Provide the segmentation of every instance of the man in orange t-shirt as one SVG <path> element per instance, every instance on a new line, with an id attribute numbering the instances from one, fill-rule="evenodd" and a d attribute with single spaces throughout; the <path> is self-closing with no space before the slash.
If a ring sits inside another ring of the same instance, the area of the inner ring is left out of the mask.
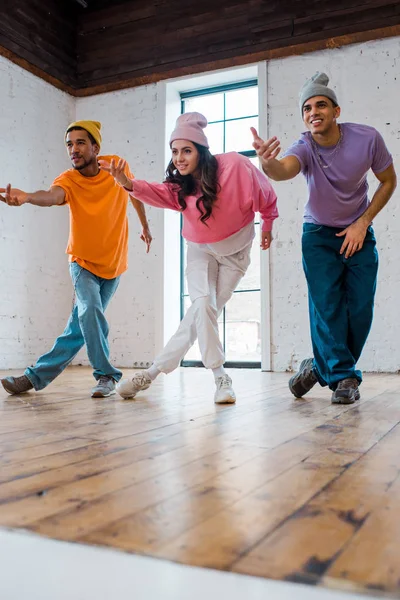
<path id="1" fill-rule="evenodd" d="M 92 389 L 92 397 L 107 397 L 115 392 L 115 386 L 123 374 L 109 362 L 108 328 L 104 312 L 117 288 L 121 274 L 127 269 L 128 246 L 128 226 L 127 217 L 128 193 L 116 183 L 113 177 L 99 168 L 98 161 L 101 142 L 101 123 L 93 121 L 78 121 L 71 124 L 66 131 L 65 142 L 73 167 L 56 178 L 49 190 L 27 193 L 15 188 L 0 188 L 0 199 L 12 207 L 28 203 L 43 207 L 68 204 L 70 212 L 70 234 L 66 252 L 69 256 L 71 276 L 75 291 L 75 300 L 72 312 L 64 332 L 57 339 L 52 349 L 39 358 L 35 366 L 26 368 L 24 375 L 17 377 L 6 377 L 0 381 L 9 394 L 20 394 L 32 389 L 41 390 L 57 377 L 73 359 L 81 348 L 86 345 L 89 360 L 94 370 L 93 374 L 98 384 Z M 152 240 L 143 203 L 131 198 L 142 226 L 141 238 L 146 244 L 148 253 Z M 101 156 L 106 161 L 119 158 L 115 156 Z M 128 166 L 126 170 L 127 177 L 132 177 Z"/>

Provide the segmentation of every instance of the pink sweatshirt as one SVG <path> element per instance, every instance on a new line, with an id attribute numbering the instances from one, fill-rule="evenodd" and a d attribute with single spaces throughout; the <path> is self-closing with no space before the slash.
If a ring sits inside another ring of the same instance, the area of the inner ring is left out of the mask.
<path id="1" fill-rule="evenodd" d="M 276 195 L 267 177 L 256 168 L 248 158 L 235 152 L 225 154 L 215 155 L 218 162 L 218 182 L 220 186 L 220 191 L 213 206 L 211 218 L 205 224 L 200 221 L 200 213 L 196 206 L 196 200 L 201 196 L 200 192 L 195 195 L 186 197 L 187 208 L 183 211 L 178 202 L 178 194 L 174 189 L 175 185 L 168 183 L 159 184 L 133 179 L 132 183 L 133 189 L 130 194 L 139 200 L 154 207 L 167 208 L 183 212 L 183 227 L 182 234 L 184 238 L 191 242 L 201 243 L 211 243 L 223 240 L 236 233 L 255 219 L 255 213 L 259 212 L 263 222 L 262 231 L 271 231 L 273 222 L 278 216 Z"/>

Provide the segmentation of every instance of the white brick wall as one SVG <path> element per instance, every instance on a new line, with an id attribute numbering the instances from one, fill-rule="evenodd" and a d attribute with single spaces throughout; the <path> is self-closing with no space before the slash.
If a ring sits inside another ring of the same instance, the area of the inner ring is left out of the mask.
<path id="1" fill-rule="evenodd" d="M 30 206 L 11 208 L 0 202 L 0 368 L 23 367 L 35 360 L 38 354 L 49 349 L 58 333 L 62 331 L 71 306 L 72 291 L 69 279 L 65 249 L 68 231 L 68 209 L 60 207 L 46 209 Z M 63 132 L 75 113 L 75 103 L 71 97 L 4 59 L 0 57 L 0 140 L 1 188 L 10 182 L 15 186 L 29 191 L 48 187 L 54 177 L 70 165 L 63 144 Z"/>

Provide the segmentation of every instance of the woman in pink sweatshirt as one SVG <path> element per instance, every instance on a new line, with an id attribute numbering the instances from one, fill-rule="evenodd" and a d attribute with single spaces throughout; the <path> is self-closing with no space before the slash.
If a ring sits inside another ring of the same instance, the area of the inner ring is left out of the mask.
<path id="1" fill-rule="evenodd" d="M 259 212 L 262 219 L 261 249 L 269 249 L 272 239 L 272 221 L 278 216 L 275 193 L 268 179 L 246 157 L 234 152 L 214 156 L 210 153 L 207 139 L 204 130 L 208 122 L 203 115 L 194 112 L 184 114 L 179 117 L 170 139 L 172 157 L 167 169 L 165 181 L 161 184 L 128 179 L 124 173 L 125 162 L 101 164 L 132 196 L 149 205 L 178 211 L 183 213 L 183 227 L 182 234 L 187 243 L 187 268 L 186 273 L 189 295 L 192 303 L 177 330 L 149 369 L 137 372 L 131 380 L 122 380 L 117 387 L 118 393 L 124 398 L 133 398 L 139 391 L 147 389 L 161 372 L 168 373 L 175 369 L 197 338 L 204 366 L 212 370 L 215 378 L 216 390 L 214 399 L 216 403 L 234 403 L 236 399 L 231 379 L 224 369 L 224 352 L 219 336 L 217 319 L 219 314 L 233 293 L 250 264 L 250 252 L 255 233 L 254 223 L 255 213 Z"/>

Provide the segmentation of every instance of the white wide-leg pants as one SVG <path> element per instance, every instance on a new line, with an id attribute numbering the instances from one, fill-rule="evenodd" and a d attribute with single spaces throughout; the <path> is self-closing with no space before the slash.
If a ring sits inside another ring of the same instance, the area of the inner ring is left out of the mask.
<path id="1" fill-rule="evenodd" d="M 224 362 L 225 358 L 223 349 L 219 336 L 217 319 L 221 311 L 232 295 L 238 284 L 250 265 L 250 255 L 252 242 L 242 250 L 230 256 L 221 256 L 214 254 L 195 245 L 188 245 L 186 274 L 189 294 L 192 303 L 176 331 L 160 354 L 156 357 L 154 364 L 161 372 L 168 373 L 177 368 L 183 358 L 197 338 L 203 363 L 206 368 L 212 369 L 220 367 Z"/>

